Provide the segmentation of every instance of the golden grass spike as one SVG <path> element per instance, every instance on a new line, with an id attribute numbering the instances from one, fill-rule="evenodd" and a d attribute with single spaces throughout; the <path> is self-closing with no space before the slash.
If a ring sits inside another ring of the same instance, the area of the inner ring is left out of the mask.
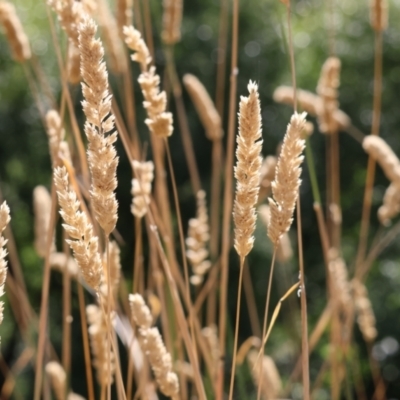
<path id="1" fill-rule="evenodd" d="M 181 32 L 180 32 L 182 16 L 183 8 L 183 0 L 163 0 L 163 27 L 161 35 L 162 39 L 165 44 L 172 45 L 180 41 L 181 37 Z"/>
<path id="2" fill-rule="evenodd" d="M 51 206 L 51 197 L 49 192 L 45 187 L 40 185 L 41 186 L 36 186 L 33 192 L 34 223 L 35 238 L 34 245 L 36 251 L 38 255 L 42 258 L 46 257 L 47 251 L 47 237 L 50 220 Z M 55 246 L 53 240 L 51 251 L 54 251 Z"/>
<path id="3" fill-rule="evenodd" d="M 358 280 L 354 279 L 352 282 L 353 293 L 356 310 L 358 315 L 357 318 L 357 322 L 364 339 L 368 343 L 373 342 L 376 338 L 378 333 L 376 327 L 376 321 L 373 309 L 365 285 Z"/>
<path id="4" fill-rule="evenodd" d="M 278 370 L 272 358 L 266 355 L 265 354 L 262 358 L 258 358 L 257 350 L 251 350 L 247 356 L 248 363 L 251 370 L 255 386 L 261 385 L 261 390 L 262 398 L 266 400 L 277 400 L 282 389 L 282 383 L 280 375 Z M 261 363 L 261 369 L 258 363 Z"/>
<path id="5" fill-rule="evenodd" d="M 338 108 L 338 88 L 340 84 L 340 75 L 341 61 L 336 57 L 329 57 L 322 66 L 321 72 L 317 88 L 317 92 L 321 100 L 321 106 L 317 111 L 319 127 L 320 132 L 328 134 L 332 134 L 338 131 L 339 128 L 336 120 L 334 116 Z"/>
<path id="6" fill-rule="evenodd" d="M 53 167 L 60 166 L 59 152 L 60 148 L 60 143 L 64 140 L 65 132 L 62 126 L 62 122 L 59 113 L 55 110 L 49 110 L 46 114 L 45 118 L 47 135 L 48 135 L 50 153 Z"/>
<path id="7" fill-rule="evenodd" d="M 129 302 L 131 310 L 131 315 L 136 325 L 143 329 L 147 329 L 151 327 L 153 319 L 152 315 L 150 310 L 146 304 L 143 298 L 140 294 L 129 294 Z"/>
<path id="8" fill-rule="evenodd" d="M 93 19 L 85 18 L 79 27 L 79 47 L 81 54 L 81 73 L 83 81 L 82 86 L 84 101 L 82 102 L 83 110 L 86 116 L 85 133 L 88 139 L 88 161 L 91 174 L 91 205 L 97 220 L 107 236 L 114 230 L 118 216 L 117 212 L 118 208 L 115 192 L 117 186 L 116 171 L 118 163 L 118 158 L 114 144 L 118 138 L 114 122 L 115 118 L 111 111 L 111 96 L 109 92 L 106 66 L 103 60 L 104 49 L 100 40 L 95 38 L 97 26 Z"/>
<path id="9" fill-rule="evenodd" d="M 70 239 L 66 241 L 72 249 L 76 260 L 78 264 L 83 277 L 88 285 L 96 291 L 100 287 L 103 269 L 100 256 L 98 250 L 98 239 L 93 233 L 93 228 L 84 212 L 79 211 L 80 205 L 75 192 L 69 188 L 68 174 L 65 167 L 57 167 L 54 172 L 54 181 L 58 196 L 58 201 L 61 209 L 60 213 L 65 222 L 63 226 Z"/>
<path id="10" fill-rule="evenodd" d="M 3 236 L 3 232 L 6 228 L 10 221 L 10 210 L 5 200 L 0 207 L 0 298 L 4 293 L 4 289 L 7 273 L 7 260 L 6 262 L 7 251 L 5 248 L 7 241 Z M 1 300 L 0 305 L 0 325 L 3 320 L 3 314 L 4 304 Z"/>
<path id="11" fill-rule="evenodd" d="M 261 111 L 258 91 L 258 87 L 255 83 L 250 81 L 248 85 L 249 97 L 241 97 L 239 115 L 239 133 L 237 137 L 237 151 L 236 149 L 237 163 L 235 169 L 235 177 L 237 181 L 236 188 L 236 193 L 233 211 L 233 215 L 235 226 L 235 232 L 234 247 L 241 258 L 246 257 L 253 247 L 254 239 L 253 235 L 255 228 L 256 217 L 255 206 L 257 202 L 260 185 L 260 171 L 262 160 L 260 155 L 262 146 L 261 117 Z"/>
<path id="12" fill-rule="evenodd" d="M 383 198 L 383 202 L 382 206 L 378 210 L 378 218 L 382 225 L 386 226 L 390 225 L 392 219 L 396 217 L 400 212 L 400 186 L 396 184 L 391 183 L 386 190 Z"/>
<path id="13" fill-rule="evenodd" d="M 388 25 L 388 5 L 387 0 L 370 0 L 370 22 L 372 27 L 376 32 L 380 32 L 386 29 Z"/>
<path id="14" fill-rule="evenodd" d="M 196 76 L 189 74 L 184 74 L 183 81 L 188 92 L 205 129 L 207 138 L 212 141 L 221 139 L 223 135 L 223 132 L 221 124 L 221 119 L 205 87 Z"/>
<path id="15" fill-rule="evenodd" d="M 272 187 L 273 198 L 269 198 L 270 210 L 270 222 L 268 228 L 268 235 L 275 246 L 277 246 L 282 235 L 289 230 L 293 220 L 293 214 L 295 207 L 300 185 L 301 165 L 304 157 L 301 155 L 305 146 L 305 142 L 301 137 L 304 130 L 306 119 L 306 113 L 299 114 L 294 113 L 287 128 L 286 134 L 284 138 L 276 169 L 276 175 Z"/>
<path id="16" fill-rule="evenodd" d="M 375 135 L 369 135 L 364 138 L 362 145 L 364 150 L 379 164 L 387 178 L 393 183 L 396 183 L 400 185 L 400 161 L 391 148 L 383 139 Z"/>
<path id="17" fill-rule="evenodd" d="M 52 385 L 55 396 L 57 400 L 64 400 L 66 391 L 66 374 L 61 364 L 55 361 L 51 361 L 46 364 L 45 369 L 46 373 L 49 377 Z"/>
<path id="18" fill-rule="evenodd" d="M 24 62 L 30 59 L 32 55 L 30 46 L 28 38 L 24 30 L 20 20 L 16 13 L 14 5 L 8 2 L 2 1 L 0 3 L 0 22 L 3 26 L 6 35 L 11 49 L 13 58 L 18 62 Z"/>
<path id="19" fill-rule="evenodd" d="M 89 336 L 93 359 L 93 366 L 96 372 L 96 377 L 99 385 L 105 385 L 113 383 L 115 370 L 115 356 L 113 350 L 109 348 L 108 343 L 107 345 L 108 332 L 106 320 L 103 312 L 98 306 L 91 304 L 86 307 L 86 312 L 89 325 L 88 330 Z"/>
<path id="20" fill-rule="evenodd" d="M 135 177 L 132 181 L 131 195 L 132 195 L 131 213 L 138 218 L 142 218 L 146 214 L 151 201 L 150 196 L 151 196 L 152 184 L 154 177 L 154 165 L 152 161 L 142 162 L 136 160 L 132 160 L 132 165 L 134 172 Z"/>
<path id="21" fill-rule="evenodd" d="M 135 52 L 131 57 L 132 61 L 137 62 L 140 66 L 142 73 L 148 70 L 149 67 L 152 60 L 149 50 L 141 35 L 141 33 L 131 25 L 129 26 L 124 26 L 123 30 L 124 38 L 127 47 Z"/>
<path id="22" fill-rule="evenodd" d="M 200 190 L 197 194 L 197 217 L 189 220 L 188 236 L 186 240 L 186 244 L 187 248 L 186 255 L 191 265 L 194 275 L 189 279 L 194 286 L 201 284 L 205 275 L 211 267 L 211 263 L 208 259 L 209 254 L 207 247 L 210 238 L 209 231 L 208 217 L 206 203 L 205 199 L 206 195 L 204 191 Z"/>

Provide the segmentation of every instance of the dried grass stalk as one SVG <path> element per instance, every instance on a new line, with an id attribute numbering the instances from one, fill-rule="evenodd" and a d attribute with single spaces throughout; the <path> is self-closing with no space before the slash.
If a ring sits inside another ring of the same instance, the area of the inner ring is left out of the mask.
<path id="1" fill-rule="evenodd" d="M 132 24 L 133 12 L 133 0 L 117 0 L 116 3 L 116 11 L 118 27 L 120 31 L 121 34 L 123 34 L 123 30 L 124 26 L 128 26 Z"/>
<path id="2" fill-rule="evenodd" d="M 369 135 L 364 138 L 362 145 L 365 151 L 379 164 L 387 178 L 393 183 L 400 185 L 400 162 L 398 158 L 392 150 L 390 146 L 381 138 L 375 135 Z"/>
<path id="3" fill-rule="evenodd" d="M 4 238 L 3 233 L 10 221 L 10 210 L 5 200 L 0 207 L 0 297 L 4 295 L 4 287 L 6 279 L 7 273 L 7 260 L 6 262 L 7 251 L 5 247 L 8 241 Z M 0 301 L 0 324 L 2 323 L 4 315 L 3 314 L 4 306 L 4 302 Z"/>
<path id="4" fill-rule="evenodd" d="M 108 292 L 108 283 L 109 281 L 113 296 L 116 298 L 120 284 L 121 272 L 120 249 L 118 245 L 114 240 L 109 243 L 109 254 L 110 268 L 108 269 L 107 260 L 107 253 L 104 251 L 103 258 L 104 279 L 101 286 L 101 292 L 104 297 L 107 298 Z M 108 277 L 108 271 L 109 269 L 110 273 L 110 277 Z"/>
<path id="5" fill-rule="evenodd" d="M 336 57 L 329 57 L 323 65 L 317 87 L 317 92 L 321 100 L 321 106 L 317 111 L 319 127 L 320 132 L 328 134 L 332 134 L 338 131 L 339 127 L 334 116 L 338 108 L 338 89 L 340 82 L 340 75 L 341 61 Z"/>
<path id="6" fill-rule="evenodd" d="M 145 122 L 151 132 L 158 137 L 168 137 L 172 135 L 173 129 L 173 120 L 171 112 L 166 112 L 167 98 L 165 91 L 160 91 L 159 87 L 160 83 L 160 78 L 156 73 L 155 67 L 150 67 L 151 58 L 147 47 L 141 36 L 140 32 L 132 26 L 124 27 L 125 41 L 128 47 L 136 53 L 131 56 L 133 61 L 138 62 L 142 72 L 138 79 L 145 100 L 143 104 L 148 116 Z"/>
<path id="7" fill-rule="evenodd" d="M 59 205 L 61 209 L 60 213 L 64 221 L 63 227 L 71 239 L 67 241 L 72 250 L 83 277 L 89 286 L 96 290 L 100 287 L 102 276 L 102 264 L 98 249 L 98 239 L 93 233 L 93 228 L 86 214 L 80 211 L 80 203 L 77 199 L 76 193 L 69 188 L 68 176 L 65 167 L 57 167 L 54 172 L 54 180 L 58 196 Z"/>
<path id="8" fill-rule="evenodd" d="M 290 237 L 286 231 L 281 237 L 278 246 L 276 250 L 276 257 L 279 262 L 283 263 L 289 261 L 293 256 L 293 252 L 291 244 Z M 258 211 L 261 220 L 264 224 L 267 229 L 270 222 L 270 207 L 267 205 L 261 205 L 258 207 Z"/>
<path id="9" fill-rule="evenodd" d="M 383 202 L 382 206 L 378 210 L 378 218 L 382 225 L 386 226 L 390 225 L 392 219 L 396 217 L 400 212 L 400 187 L 392 182 L 386 190 L 383 198 Z"/>
<path id="10" fill-rule="evenodd" d="M 223 132 L 221 124 L 221 119 L 205 87 L 196 76 L 189 74 L 184 74 L 183 81 L 203 125 L 205 129 L 207 138 L 212 141 L 221 139 L 223 135 Z"/>
<path id="11" fill-rule="evenodd" d="M 306 113 L 299 114 L 294 113 L 287 128 L 277 165 L 275 179 L 272 185 L 273 198 L 269 198 L 270 210 L 270 222 L 268 226 L 268 235 L 276 248 L 282 235 L 289 230 L 293 220 L 293 215 L 301 182 L 300 178 L 301 172 L 301 164 L 304 158 L 302 155 L 305 145 L 305 141 L 301 137 L 306 121 Z"/>
<path id="12" fill-rule="evenodd" d="M 233 215 L 235 226 L 235 232 L 234 247 L 241 258 L 246 257 L 253 247 L 254 239 L 253 235 L 255 228 L 256 217 L 255 206 L 257 202 L 260 185 L 260 172 L 262 160 L 260 155 L 262 146 L 261 115 L 258 87 L 255 83 L 250 81 L 248 85 L 249 97 L 241 97 L 239 113 L 239 133 L 237 137 L 237 151 L 236 149 L 237 163 L 235 169 L 235 177 L 237 181 L 236 188 L 236 193 L 233 211 Z"/>
<path id="13" fill-rule="evenodd" d="M 316 116 L 319 114 L 322 107 L 322 101 L 320 97 L 311 92 L 299 89 L 297 92 L 297 98 L 300 108 L 305 111 L 312 116 Z M 275 89 L 273 96 L 275 102 L 284 104 L 293 105 L 293 88 L 289 86 L 280 86 Z M 333 117 L 336 123 L 340 130 L 346 130 L 351 124 L 351 120 L 349 116 L 342 111 L 343 110 L 338 109 L 333 113 Z"/>
<path id="14" fill-rule="evenodd" d="M 52 268 L 63 273 L 66 269 L 70 276 L 75 279 L 78 279 L 79 275 L 79 268 L 74 258 L 70 257 L 63 253 L 59 252 L 55 252 L 50 254 L 49 262 L 51 267 Z"/>
<path id="15" fill-rule="evenodd" d="M 140 344 L 147 356 L 152 369 L 161 392 L 165 395 L 171 397 L 176 396 L 179 392 L 179 382 L 176 374 L 172 370 L 172 360 L 170 355 L 166 349 L 160 334 L 157 328 L 151 328 L 152 319 L 150 311 L 143 299 L 139 294 L 130 294 L 129 297 L 132 318 L 139 328 L 139 332 Z"/>
<path id="16" fill-rule="evenodd" d="M 103 60 L 104 50 L 101 41 L 95 38 L 97 27 L 94 21 L 90 18 L 85 18 L 83 22 L 79 27 L 79 46 L 81 54 L 81 74 L 83 78 L 82 89 L 84 99 L 82 106 L 87 119 L 85 123 L 85 133 L 88 139 L 88 160 L 91 173 L 91 187 L 90 194 L 92 207 L 97 220 L 107 236 L 114 230 L 117 220 L 117 213 L 118 205 L 114 191 L 117 187 L 116 170 L 118 163 L 118 158 L 114 144 L 117 139 L 117 132 L 115 131 L 114 116 L 111 111 L 111 98 L 108 87 L 108 78 L 106 66 Z"/>
<path id="17" fill-rule="evenodd" d="M 71 42 L 69 45 L 68 49 L 67 70 L 68 79 L 69 83 L 75 85 L 79 83 L 81 78 L 80 73 L 80 53 L 78 48 Z"/>
<path id="18" fill-rule="evenodd" d="M 213 368 L 211 372 L 213 377 L 216 377 L 217 371 L 218 362 L 220 359 L 221 354 L 219 344 L 217 326 L 213 324 L 209 326 L 202 329 L 201 332 L 205 340 L 213 362 L 212 365 Z"/>
<path id="19" fill-rule="evenodd" d="M 181 33 L 180 31 L 183 9 L 183 0 L 163 0 L 163 27 L 161 35 L 162 39 L 165 44 L 172 45 L 180 41 L 181 37 Z"/>
<path id="20" fill-rule="evenodd" d="M 368 294 L 367 290 L 364 284 L 359 281 L 355 279 L 352 282 L 353 293 L 356 310 L 358 315 L 357 318 L 357 322 L 364 339 L 367 343 L 371 343 L 375 340 L 377 336 L 376 321 L 373 309 Z"/>
<path id="21" fill-rule="evenodd" d="M 279 394 L 282 389 L 282 384 L 279 372 L 272 358 L 265 355 L 259 358 L 257 350 L 251 350 L 247 356 L 248 363 L 253 376 L 254 383 L 257 387 L 260 386 L 261 392 L 262 397 L 266 400 L 274 400 L 279 398 Z M 260 367 L 260 363 L 262 364 Z"/>
<path id="22" fill-rule="evenodd" d="M 25 62 L 31 58 L 31 50 L 28 38 L 24 30 L 20 20 L 16 13 L 14 5 L 8 2 L 0 1 L 0 22 L 3 26 L 8 41 L 11 49 L 13 58 L 18 62 Z"/>
<path id="23" fill-rule="evenodd" d="M 193 285 L 198 285 L 202 283 L 205 275 L 211 267 L 211 263 L 208 259 L 209 254 L 207 247 L 210 238 L 209 231 L 208 214 L 206 204 L 206 193 L 201 189 L 197 194 L 197 217 L 189 220 L 188 236 L 186 240 L 187 250 L 186 255 L 192 268 L 193 274 L 190 280 Z"/>
<path id="24" fill-rule="evenodd" d="M 63 368 L 59 363 L 55 361 L 51 361 L 46 364 L 45 369 L 47 375 L 49 376 L 54 393 L 57 400 L 64 400 L 66 392 L 66 374 Z"/>
<path id="25" fill-rule="evenodd" d="M 386 0 L 370 0 L 370 22 L 372 27 L 376 32 L 380 32 L 386 29 L 388 25 L 388 4 Z"/>
<path id="26" fill-rule="evenodd" d="M 334 296 L 338 299 L 338 303 L 340 308 L 344 314 L 348 314 L 349 305 L 351 302 L 351 289 L 348 278 L 348 273 L 346 265 L 343 259 L 339 254 L 337 249 L 331 248 L 328 253 L 328 269 L 330 274 L 331 282 L 333 288 L 333 292 Z"/>
<path id="27" fill-rule="evenodd" d="M 134 216 L 138 218 L 142 218 L 147 212 L 151 199 L 152 182 L 154 178 L 154 165 L 152 161 L 142 162 L 136 161 L 138 160 L 133 160 L 132 163 L 133 168 L 135 177 L 132 181 L 132 185 L 131 192 L 132 198 L 131 211 Z"/>
<path id="28" fill-rule="evenodd" d="M 98 306 L 94 305 L 88 305 L 86 308 L 87 317 L 89 325 L 88 330 L 93 359 L 92 363 L 96 373 L 96 377 L 99 385 L 105 385 L 112 384 L 114 380 L 115 366 L 115 356 L 113 350 L 109 348 L 107 341 L 108 337 L 108 330 L 104 314 Z"/>
<path id="29" fill-rule="evenodd" d="M 52 203 L 50 194 L 47 189 L 43 186 L 36 186 L 33 192 L 34 223 L 35 238 L 34 245 L 36 251 L 39 256 L 43 258 L 47 255 L 47 238 L 51 214 L 51 203 Z M 51 252 L 55 250 L 54 238 L 51 245 Z"/>
<path id="30" fill-rule="evenodd" d="M 60 146 L 64 139 L 65 132 L 62 126 L 62 122 L 59 113 L 55 110 L 49 110 L 46 114 L 45 118 L 46 124 L 46 129 L 48 137 L 49 143 L 50 154 L 52 162 L 53 168 L 60 166 L 60 158 L 59 156 Z"/>

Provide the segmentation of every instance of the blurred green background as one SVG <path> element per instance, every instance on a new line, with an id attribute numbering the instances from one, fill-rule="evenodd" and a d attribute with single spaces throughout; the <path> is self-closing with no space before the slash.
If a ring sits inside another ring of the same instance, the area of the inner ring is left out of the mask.
<path id="1" fill-rule="evenodd" d="M 12 216 L 11 224 L 33 308 L 39 313 L 42 279 L 42 264 L 33 247 L 33 226 L 32 193 L 34 186 L 42 184 L 50 188 L 51 172 L 47 139 L 22 66 L 11 59 L 8 44 L 4 35 L 0 35 L 0 176 L 2 196 L 10 205 Z M 264 155 L 275 154 L 277 145 L 281 141 L 291 114 L 291 108 L 273 103 L 272 94 L 277 85 L 291 85 L 289 60 L 286 48 L 286 23 L 284 6 L 277 0 L 242 0 L 240 10 L 238 95 L 247 95 L 246 86 L 250 78 L 260 85 L 263 122 Z M 368 1 L 334 0 L 337 56 L 342 60 L 340 106 L 351 118 L 354 125 L 366 134 L 370 133 L 372 112 L 374 37 L 369 22 Z M 380 365 L 387 388 L 387 399 L 400 399 L 400 278 L 398 238 L 375 262 L 367 283 L 377 321 L 378 337 L 372 353 Z M 197 75 L 214 97 L 217 62 L 220 1 L 216 0 L 185 0 L 182 28 L 182 41 L 176 45 L 175 54 L 179 77 L 188 72 Z M 293 36 L 298 87 L 315 92 L 321 66 L 329 54 L 328 42 L 329 10 L 325 1 L 303 0 L 292 2 Z M 340 147 L 343 224 L 342 251 L 348 267 L 353 265 L 357 248 L 367 160 L 360 144 L 346 134 L 340 133 Z M 400 0 L 391 0 L 390 5 L 389 26 L 383 35 L 383 83 L 381 135 L 398 155 L 400 151 L 399 129 L 400 122 Z M 326 302 L 325 270 L 315 216 L 307 166 L 303 171 L 301 191 L 304 248 L 310 328 L 314 325 Z M 56 97 L 60 97 L 59 75 L 44 2 L 35 0 L 14 0 L 17 10 L 29 38 L 34 53 L 40 61 Z M 288 328 L 287 317 L 289 309 L 285 306 L 267 346 L 267 353 L 273 357 L 283 377 L 288 377 L 296 360 L 300 344 L 299 333 Z M 120 203 L 118 228 L 126 244 L 122 249 L 125 276 L 131 280 L 133 219 L 130 213 L 130 168 L 119 142 L 120 154 L 118 199 Z M 248 259 L 260 316 L 263 312 L 272 248 L 260 223 L 256 231 L 255 247 Z M 175 125 L 175 133 L 170 140 L 185 227 L 188 219 L 194 216 L 195 206 L 178 129 Z M 185 92 L 185 103 L 202 183 L 209 191 L 210 179 L 211 145 L 208 141 L 189 98 Z M 8 365 L 12 365 L 23 350 L 23 344 L 6 297 L 5 319 L 0 329 L 2 354 Z M 50 335 L 56 349 L 61 350 L 61 276 L 54 272 L 51 283 Z M 84 377 L 79 372 L 82 364 L 79 319 L 74 303 L 74 332 L 72 388 L 85 396 Z M 277 265 L 271 305 L 275 305 L 291 283 L 297 280 L 297 263 L 295 259 L 287 265 Z M 319 133 L 315 123 L 315 131 L 310 141 L 316 164 L 319 185 L 323 196 L 325 191 L 325 137 Z M 163 76 L 165 61 L 159 37 L 162 11 L 160 1 L 150 1 L 158 72 Z M 359 331 L 355 326 L 356 348 L 359 354 L 365 384 L 370 398 L 374 390 L 368 364 L 366 347 Z M 371 232 L 375 233 L 379 226 L 376 215 L 388 182 L 378 167 L 374 192 Z M 313 382 L 328 351 L 329 336 L 325 335 L 311 358 L 311 378 Z M 230 263 L 230 315 L 234 315 L 238 274 L 238 258 L 232 251 Z M 17 379 L 19 398 L 31 398 L 33 370 L 30 364 Z M 240 331 L 242 341 L 251 334 L 244 306 Z M 315 398 L 329 399 L 329 376 Z M 294 386 L 292 399 L 301 399 L 300 386 Z M 143 123 L 139 123 L 141 137 L 145 141 L 148 134 Z M 79 87 L 71 90 L 79 110 Z M 139 122 L 145 116 L 137 102 Z M 229 74 L 230 54 L 228 50 L 227 79 Z M 142 98 L 136 84 L 136 99 Z M 297 308 L 298 299 L 294 295 L 292 300 Z M 291 234 L 295 243 L 295 229 Z"/>

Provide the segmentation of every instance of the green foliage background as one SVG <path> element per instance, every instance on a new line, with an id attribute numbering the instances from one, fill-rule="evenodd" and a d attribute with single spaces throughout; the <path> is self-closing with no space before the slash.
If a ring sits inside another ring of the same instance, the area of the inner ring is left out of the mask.
<path id="1" fill-rule="evenodd" d="M 5 37 L 0 35 L 0 174 L 2 197 L 6 199 L 12 211 L 12 226 L 32 305 L 39 313 L 42 278 L 42 262 L 33 249 L 32 189 L 40 183 L 50 187 L 51 173 L 46 134 L 31 95 L 22 66 L 12 61 Z M 276 0 L 245 0 L 240 6 L 238 95 L 245 95 L 248 79 L 255 80 L 260 86 L 263 121 L 264 155 L 273 154 L 282 138 L 291 113 L 291 108 L 273 103 L 272 94 L 277 85 L 291 83 L 286 41 L 286 21 L 284 6 Z M 370 132 L 372 111 L 374 39 L 369 21 L 367 1 L 339 0 L 334 2 L 335 10 L 336 51 L 342 62 L 340 107 L 352 118 L 353 124 L 366 134 Z M 378 338 L 373 353 L 378 358 L 388 390 L 388 399 L 400 398 L 400 353 L 397 349 L 400 336 L 400 276 L 398 238 L 376 261 L 367 282 L 377 320 Z M 185 0 L 182 40 L 174 49 L 179 76 L 189 72 L 199 77 L 214 97 L 220 2 L 216 0 Z M 292 2 L 292 14 L 298 87 L 315 92 L 321 66 L 329 54 L 328 35 L 329 17 L 327 3 L 320 0 L 302 0 Z M 343 223 L 342 252 L 351 271 L 357 247 L 367 159 L 359 143 L 342 132 L 340 138 Z M 398 155 L 400 151 L 399 131 L 400 125 L 400 1 L 392 0 L 390 4 L 389 27 L 384 33 L 383 86 L 381 134 Z M 312 206 L 313 202 L 307 167 L 304 166 L 301 194 L 306 277 L 310 328 L 314 325 L 326 302 L 325 272 L 316 222 Z M 32 0 L 15 0 L 15 4 L 36 56 L 41 62 L 56 97 L 60 97 L 59 75 L 44 2 Z M 267 347 L 284 377 L 289 375 L 299 349 L 299 323 L 290 324 L 290 306 L 285 306 Z M 118 199 L 120 203 L 120 218 L 118 228 L 127 244 L 122 250 L 125 275 L 131 280 L 133 225 L 129 210 L 130 198 L 130 178 L 127 160 L 119 144 L 120 155 Z M 255 248 L 248 259 L 260 316 L 263 312 L 271 254 L 271 248 L 262 225 L 257 227 Z M 177 125 L 170 141 L 185 224 L 195 211 L 195 206 Z M 210 182 L 211 145 L 207 140 L 189 98 L 185 93 L 185 104 L 203 185 L 208 191 Z M 2 353 L 6 362 L 12 365 L 21 353 L 23 345 L 5 295 L 5 318 L 0 330 L 2 339 Z M 58 351 L 61 343 L 61 277 L 54 273 L 51 284 L 50 335 Z M 272 302 L 273 306 L 297 277 L 297 264 L 294 259 L 290 265 L 279 265 L 275 278 Z M 319 185 L 323 196 L 325 187 L 325 137 L 319 133 L 315 123 L 316 131 L 310 141 L 316 164 Z M 160 2 L 150 1 L 156 50 L 156 65 L 162 77 L 164 68 L 164 57 L 159 38 L 162 12 Z M 373 200 L 372 233 L 378 230 L 376 212 L 388 183 L 378 167 Z M 81 348 L 74 344 L 72 385 L 75 390 L 86 394 L 81 371 Z M 356 327 L 357 346 L 353 352 L 359 352 L 368 392 L 372 395 L 373 385 L 368 366 L 366 348 Z M 238 274 L 237 254 L 231 253 L 229 311 L 234 312 Z M 311 358 L 311 377 L 313 382 L 327 353 L 328 337 L 326 336 Z M 32 387 L 32 365 L 17 378 L 19 398 L 29 398 Z M 243 307 L 241 334 L 242 340 L 251 334 L 246 312 Z M 329 399 L 329 381 L 327 376 L 316 399 Z M 140 134 L 145 141 L 148 134 L 142 121 L 144 115 L 137 103 Z M 74 343 L 80 343 L 79 322 L 73 325 Z M 79 87 L 72 91 L 79 115 Z M 299 390 L 295 387 L 292 398 L 299 399 Z M 298 310 L 298 302 L 294 295 L 291 304 Z M 141 96 L 136 84 L 136 98 L 140 100 Z M 74 320 L 79 321 L 78 314 L 74 311 Z"/>

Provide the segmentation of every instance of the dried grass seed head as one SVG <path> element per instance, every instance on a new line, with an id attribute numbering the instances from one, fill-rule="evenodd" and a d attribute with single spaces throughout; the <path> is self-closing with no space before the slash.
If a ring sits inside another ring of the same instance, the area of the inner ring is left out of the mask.
<path id="1" fill-rule="evenodd" d="M 43 186 L 36 186 L 33 192 L 34 223 L 35 238 L 34 245 L 36 251 L 39 256 L 43 258 L 47 255 L 47 240 L 48 232 L 50 221 L 52 206 L 51 196 L 47 189 Z M 50 252 L 55 250 L 54 237 L 52 240 Z"/>
<path id="2" fill-rule="evenodd" d="M 66 391 L 66 374 L 64 369 L 61 364 L 55 361 L 51 361 L 46 364 L 45 369 L 46 373 L 50 378 L 54 393 L 57 400 L 64 400 Z"/>
<path id="3" fill-rule="evenodd" d="M 249 97 L 241 97 L 239 108 L 239 133 L 237 137 L 237 147 L 236 151 L 237 161 L 234 171 L 237 182 L 233 213 L 235 228 L 235 232 L 234 247 L 241 258 L 246 257 L 253 247 L 254 239 L 253 235 L 255 228 L 256 217 L 255 206 L 257 202 L 260 185 L 260 171 L 262 160 L 260 155 L 262 146 L 261 117 L 261 111 L 258 91 L 258 87 L 254 82 L 250 81 L 248 85 Z"/>
<path id="4" fill-rule="evenodd" d="M 364 150 L 379 164 L 387 178 L 393 183 L 400 185 L 400 161 L 391 148 L 382 138 L 375 135 L 369 135 L 364 138 L 362 145 Z"/>
<path id="5" fill-rule="evenodd" d="M 75 279 L 78 279 L 79 275 L 79 268 L 74 258 L 68 256 L 64 253 L 59 252 L 55 252 L 50 254 L 49 261 L 51 268 L 52 268 L 63 273 L 66 269 L 70 276 Z"/>
<path id="6" fill-rule="evenodd" d="M 129 49 L 133 50 L 135 53 L 131 57 L 132 60 L 140 64 L 141 70 L 142 72 L 146 72 L 152 60 L 150 53 L 147 46 L 142 37 L 140 32 L 131 25 L 129 26 L 124 26 L 123 31 L 125 42 Z"/>
<path id="7" fill-rule="evenodd" d="M 137 325 L 141 328 L 145 329 L 149 329 L 151 327 L 153 319 L 150 310 L 146 304 L 142 296 L 136 293 L 137 294 L 129 294 L 129 302 L 131 310 L 131 315 L 136 325 Z"/>
<path id="8" fill-rule="evenodd" d="M 118 203 L 114 192 L 117 186 L 116 171 L 118 159 L 114 144 L 117 139 L 117 132 L 110 133 L 115 129 L 114 119 L 115 118 L 111 111 L 111 98 L 108 87 L 108 76 L 105 64 L 103 60 L 104 50 L 101 41 L 95 38 L 97 27 L 94 21 L 90 18 L 85 18 L 79 28 L 79 38 L 81 57 L 82 92 L 85 100 L 81 103 L 87 119 L 85 123 L 85 133 L 88 139 L 88 160 L 91 173 L 92 183 L 90 192 L 94 213 L 97 220 L 107 236 L 114 230 L 117 220 Z"/>
<path id="9" fill-rule="evenodd" d="M 122 35 L 123 35 L 124 29 L 125 26 L 129 26 L 132 24 L 133 12 L 133 0 L 117 0 L 116 3 L 116 12 L 118 27 Z"/>
<path id="10" fill-rule="evenodd" d="M 45 118 L 47 135 L 48 135 L 50 152 L 53 168 L 60 165 L 59 155 L 60 143 L 64 140 L 65 132 L 62 126 L 62 122 L 59 113 L 55 110 L 52 109 L 47 112 Z"/>
<path id="11" fill-rule="evenodd" d="M 8 241 L 4 238 L 3 233 L 10 221 L 10 210 L 5 200 L 0 207 L 0 298 L 4 293 L 4 287 L 6 279 L 7 273 L 7 262 L 6 257 L 8 253 L 5 247 Z M 0 301 L 0 325 L 3 320 L 3 315 L 4 303 Z"/>
<path id="12" fill-rule="evenodd" d="M 183 81 L 188 92 L 205 129 L 207 138 L 212 141 L 221 139 L 223 135 L 221 120 L 217 110 L 206 89 L 204 86 L 196 76 L 189 74 L 184 74 Z"/>
<path id="13" fill-rule="evenodd" d="M 98 239 L 93 233 L 93 228 L 86 214 L 80 211 L 80 203 L 77 199 L 76 193 L 69 188 L 68 174 L 65 167 L 57 167 L 54 171 L 54 182 L 57 190 L 58 200 L 61 209 L 60 213 L 64 221 L 63 227 L 70 238 L 67 242 L 72 249 L 74 255 L 83 277 L 89 286 L 91 286 L 94 290 L 98 290 L 102 279 L 102 264 L 98 249 Z"/>
<path id="14" fill-rule="evenodd" d="M 67 72 L 69 84 L 70 83 L 74 85 L 75 85 L 79 83 L 81 78 L 80 73 L 80 53 L 78 48 L 71 42 L 68 48 Z"/>
<path id="15" fill-rule="evenodd" d="M 138 218 L 142 218 L 146 214 L 151 201 L 152 182 L 154 178 L 154 165 L 152 161 L 142 162 L 133 159 L 132 164 L 135 178 L 132 181 L 131 193 L 132 197 L 131 211 L 134 216 Z"/>
<path id="16" fill-rule="evenodd" d="M 391 183 L 386 190 L 383 199 L 383 204 L 379 207 L 378 212 L 378 218 L 381 224 L 385 226 L 389 226 L 391 224 L 391 220 L 397 216 L 400 212 L 400 186 L 396 184 Z"/>
<path id="17" fill-rule="evenodd" d="M 181 37 L 181 32 L 180 32 L 182 16 L 183 8 L 183 0 L 163 0 L 163 27 L 161 37 L 164 43 L 168 45 L 172 45 L 180 41 Z"/>
<path id="18" fill-rule="evenodd" d="M 388 4 L 387 0 L 370 0 L 370 22 L 372 27 L 376 32 L 380 32 L 386 29 L 388 25 Z"/>
<path id="19" fill-rule="evenodd" d="M 14 5 L 8 2 L 2 1 L 0 3 L 0 22 L 3 26 L 6 35 L 11 49 L 13 58 L 18 62 L 25 62 L 31 58 L 31 50 L 28 38 L 24 30 L 20 20 L 16 13 Z"/>
<path id="20" fill-rule="evenodd" d="M 295 113 L 292 116 L 285 135 L 277 165 L 275 179 L 272 185 L 272 190 L 273 198 L 269 198 L 270 210 L 270 222 L 268 228 L 268 234 L 274 246 L 278 246 L 279 241 L 282 235 L 289 230 L 293 220 L 293 215 L 301 182 L 300 178 L 303 159 L 302 153 L 305 146 L 305 142 L 301 135 L 304 130 L 306 119 L 306 113 L 299 114 Z"/>

